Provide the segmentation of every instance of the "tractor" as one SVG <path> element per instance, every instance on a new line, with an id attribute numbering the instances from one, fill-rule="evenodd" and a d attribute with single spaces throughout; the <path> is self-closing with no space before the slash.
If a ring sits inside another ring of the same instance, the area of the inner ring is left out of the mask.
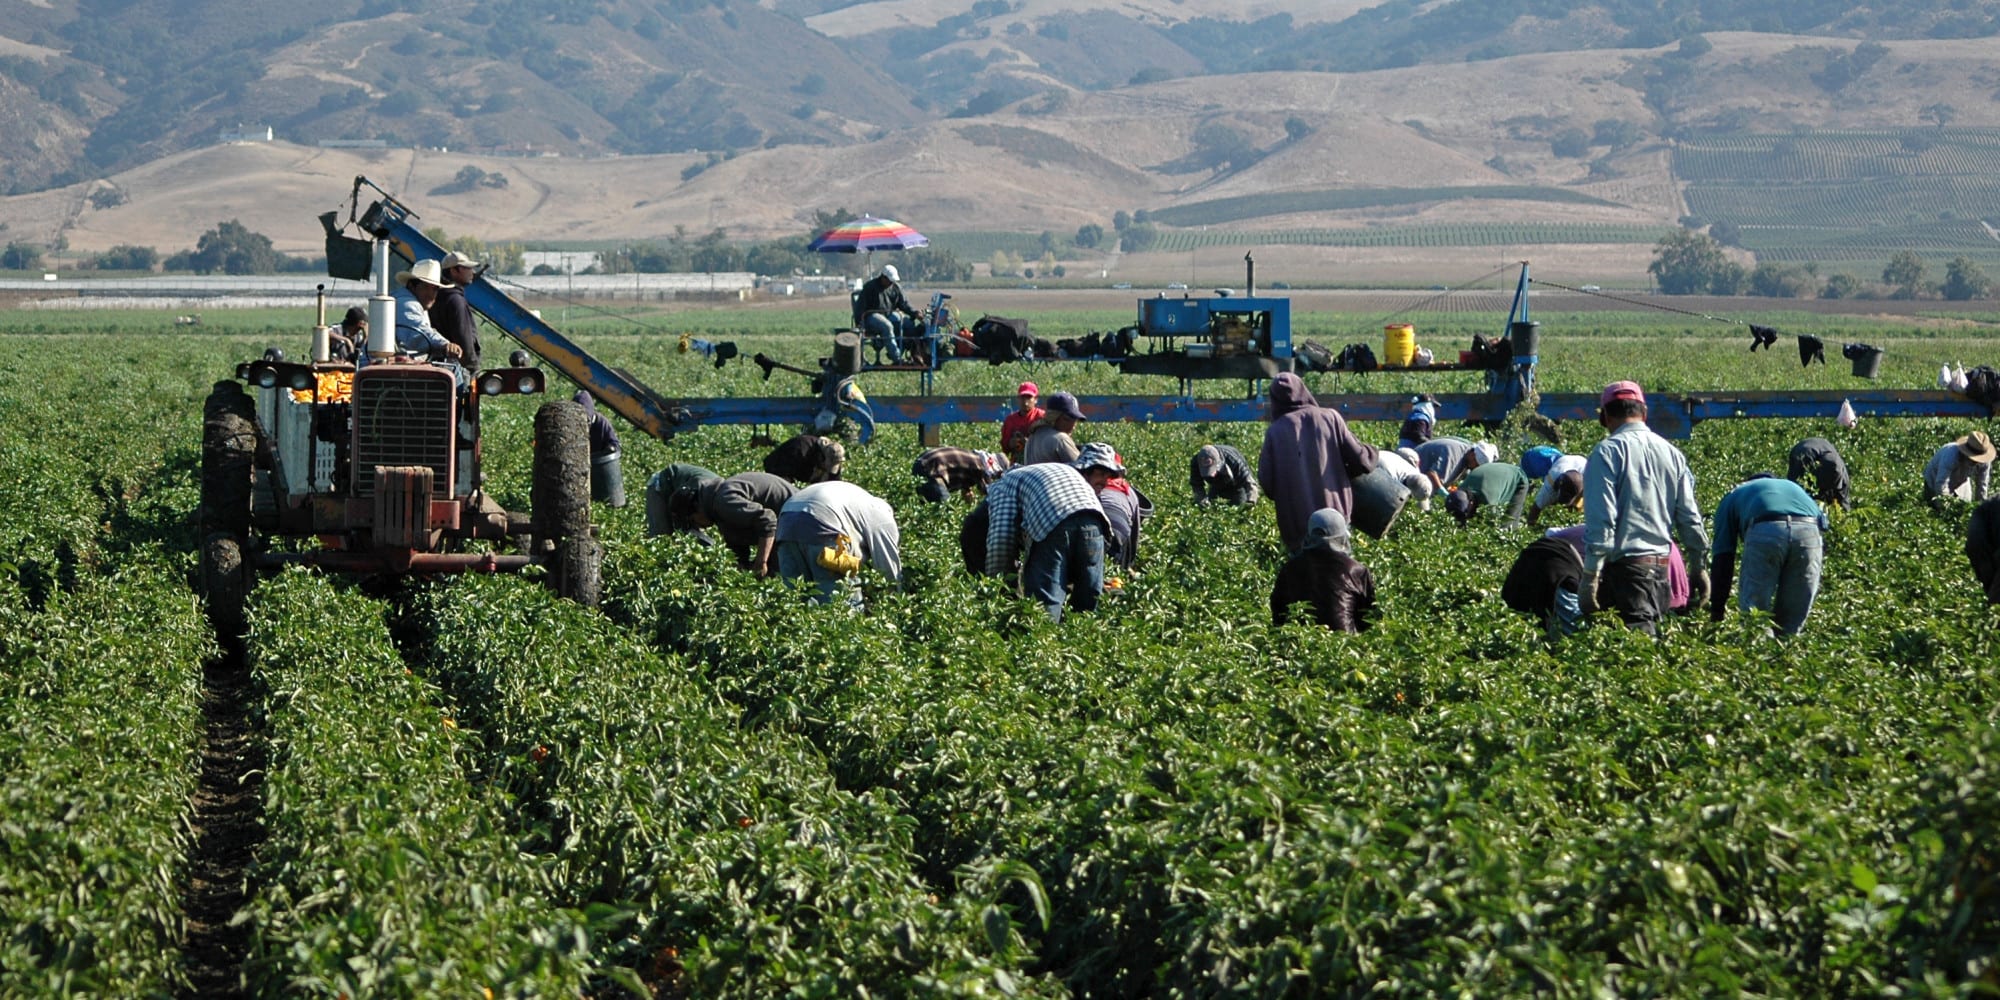
<path id="1" fill-rule="evenodd" d="M 245 599 L 258 571 L 296 564 L 374 576 L 516 571 L 539 565 L 558 594 L 588 606 L 597 603 L 603 549 L 590 527 L 588 419 L 582 406 L 566 401 L 545 403 L 535 416 L 530 515 L 504 511 L 482 490 L 481 408 L 506 396 L 544 394 L 546 374 L 527 365 L 472 372 L 464 385 L 456 369 L 397 355 L 391 338 L 395 328 L 386 277 L 378 277 L 366 366 L 329 359 L 323 285 L 311 358 L 293 362 L 276 348 L 237 366 L 235 379 L 217 382 L 203 409 L 200 576 L 211 620 L 224 636 L 243 633 Z M 377 275 L 386 275 L 387 242 L 378 253 Z"/>

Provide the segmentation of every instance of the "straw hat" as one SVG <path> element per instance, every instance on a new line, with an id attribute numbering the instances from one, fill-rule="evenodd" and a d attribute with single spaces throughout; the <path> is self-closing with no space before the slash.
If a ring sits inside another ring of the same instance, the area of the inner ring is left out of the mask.
<path id="1" fill-rule="evenodd" d="M 1968 460 L 1977 464 L 1989 464 L 1995 459 L 1995 448 L 1990 438 L 1983 432 L 1975 431 L 1955 441 L 1962 455 Z"/>

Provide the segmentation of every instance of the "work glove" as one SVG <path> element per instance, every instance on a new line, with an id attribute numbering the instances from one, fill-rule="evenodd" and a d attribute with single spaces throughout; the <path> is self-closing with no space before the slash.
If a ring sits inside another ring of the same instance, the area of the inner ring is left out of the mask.
<path id="1" fill-rule="evenodd" d="M 1711 591 L 1711 578 L 1709 572 L 1705 569 L 1698 569 L 1690 576 L 1690 586 L 1688 603 L 1690 607 L 1699 607 L 1707 602 Z"/>
<path id="2" fill-rule="evenodd" d="M 1595 614 L 1599 610 L 1598 601 L 1598 593 L 1599 579 L 1597 574 L 1585 574 L 1580 578 L 1578 590 L 1579 609 L 1582 616 L 1587 618 Z"/>

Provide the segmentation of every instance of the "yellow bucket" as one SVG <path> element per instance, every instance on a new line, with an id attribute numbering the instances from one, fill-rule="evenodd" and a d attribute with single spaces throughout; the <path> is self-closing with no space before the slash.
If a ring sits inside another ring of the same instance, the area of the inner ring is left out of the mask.
<path id="1" fill-rule="evenodd" d="M 1413 364 L 1416 348 L 1414 328 L 1412 324 L 1390 324 L 1385 326 L 1383 357 L 1380 362 L 1386 366 L 1399 367 L 1407 367 Z"/>

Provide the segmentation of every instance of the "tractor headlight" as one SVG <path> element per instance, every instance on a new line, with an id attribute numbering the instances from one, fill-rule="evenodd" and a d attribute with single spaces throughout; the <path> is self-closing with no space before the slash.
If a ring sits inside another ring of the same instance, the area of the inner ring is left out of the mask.
<path id="1" fill-rule="evenodd" d="M 537 375 L 530 374 L 521 376 L 518 383 L 518 391 L 523 394 L 532 394 L 540 391 L 540 380 Z"/>
<path id="2" fill-rule="evenodd" d="M 274 388 L 277 384 L 277 374 L 275 370 L 267 366 L 259 369 L 257 373 L 257 382 L 260 387 L 267 388 Z"/>
<path id="3" fill-rule="evenodd" d="M 488 375 L 480 380 L 480 390 L 483 395 L 494 396 L 501 394 L 505 387 L 504 381 L 499 375 Z"/>
<path id="4" fill-rule="evenodd" d="M 315 383 L 312 373 L 304 369 L 296 369 L 291 373 L 290 386 L 293 390 L 304 391 L 311 389 Z"/>

